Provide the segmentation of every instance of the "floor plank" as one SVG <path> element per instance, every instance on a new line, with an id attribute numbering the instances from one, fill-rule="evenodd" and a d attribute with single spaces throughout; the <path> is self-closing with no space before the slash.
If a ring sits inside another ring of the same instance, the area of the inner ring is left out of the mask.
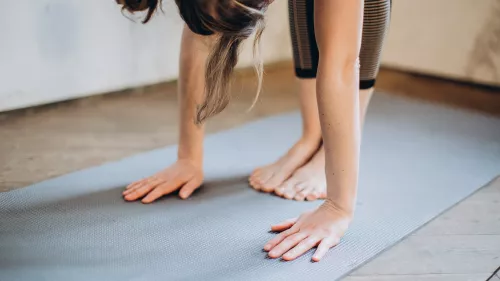
<path id="1" fill-rule="evenodd" d="M 429 274 L 407 275 L 382 275 L 360 276 L 350 276 L 343 279 L 343 281 L 484 281 L 489 275 L 486 273 L 482 274 Z"/>
<path id="2" fill-rule="evenodd" d="M 500 235 L 500 178 L 497 178 L 496 180 L 450 210 L 446 212 L 412 235 L 423 236 L 446 235 Z"/>
<path id="3" fill-rule="evenodd" d="M 500 178 L 494 181 L 440 216 L 416 232 L 376 258 L 351 274 L 353 276 L 362 276 L 375 277 L 381 275 L 399 275 L 403 274 L 424 275 L 428 278 L 446 278 L 450 274 L 461 274 L 465 279 L 469 275 L 487 273 L 491 274 L 500 264 L 500 218 L 498 210 L 500 210 Z"/>
<path id="4" fill-rule="evenodd" d="M 418 274 L 469 274 L 493 272 L 500 262 L 500 235 L 436 235 L 432 236 L 411 236 L 406 239 L 361 268 L 353 273 L 353 275 L 373 275 Z"/>

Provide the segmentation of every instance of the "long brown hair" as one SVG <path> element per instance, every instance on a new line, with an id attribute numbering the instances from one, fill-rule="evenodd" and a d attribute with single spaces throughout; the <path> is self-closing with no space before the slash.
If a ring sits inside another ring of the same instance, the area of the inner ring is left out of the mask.
<path id="1" fill-rule="evenodd" d="M 267 0 L 175 0 L 182 18 L 193 32 L 198 34 L 218 36 L 207 61 L 205 75 L 206 85 L 204 102 L 198 106 L 195 122 L 200 123 L 224 110 L 231 100 L 230 84 L 233 71 L 238 61 L 239 52 L 243 41 L 255 33 L 255 39 L 253 43 L 254 58 L 256 59 L 255 67 L 258 78 L 257 94 L 252 105 L 254 105 L 262 88 L 263 68 L 260 58 L 260 40 L 264 27 L 264 13 L 271 1 Z M 131 12 L 148 11 L 142 23 L 147 23 L 161 4 L 163 0 L 117 0 L 117 3 L 123 5 L 123 9 Z"/>

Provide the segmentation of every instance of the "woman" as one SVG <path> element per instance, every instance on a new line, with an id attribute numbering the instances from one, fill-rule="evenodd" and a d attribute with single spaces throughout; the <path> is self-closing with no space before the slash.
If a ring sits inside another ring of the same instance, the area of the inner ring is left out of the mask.
<path id="1" fill-rule="evenodd" d="M 300 98 L 303 121 L 303 136 L 289 152 L 275 163 L 255 170 L 249 180 L 253 188 L 268 192 L 272 192 L 290 199 L 302 200 L 326 197 L 324 203 L 318 208 L 295 219 L 272 226 L 272 230 L 282 232 L 264 246 L 270 257 L 292 260 L 317 246 L 312 260 L 319 261 L 329 249 L 337 244 L 346 231 L 354 213 L 358 176 L 360 137 L 360 120 L 364 119 L 365 110 L 371 95 L 379 64 L 380 51 L 388 22 L 390 5 L 389 0 L 323 0 L 289 0 L 291 29 L 296 72 L 301 84 Z M 151 177 L 131 184 L 124 192 L 125 199 L 131 201 L 144 197 L 141 202 L 149 203 L 164 195 L 179 189 L 180 198 L 186 198 L 202 184 L 203 129 L 202 122 L 223 110 L 230 101 L 228 86 L 230 77 L 238 58 L 238 50 L 243 40 L 256 33 L 254 48 L 258 42 L 264 26 L 264 14 L 271 1 L 267 0 L 176 0 L 179 11 L 187 26 L 184 30 L 181 46 L 179 86 L 181 109 L 181 129 L 177 163 Z M 160 3 L 156 0 L 117 0 L 128 12 L 147 11 L 145 22 L 149 20 Z M 257 66 L 260 87 L 262 76 L 262 66 Z"/>

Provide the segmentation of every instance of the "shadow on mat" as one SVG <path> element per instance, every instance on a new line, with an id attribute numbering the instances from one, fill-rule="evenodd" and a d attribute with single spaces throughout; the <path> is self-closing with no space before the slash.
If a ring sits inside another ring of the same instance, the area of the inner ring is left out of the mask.
<path id="1" fill-rule="evenodd" d="M 110 259 L 116 262 L 126 263 L 128 257 L 119 252 L 106 252 L 110 249 L 141 245 L 139 252 L 144 251 L 150 254 L 164 255 L 163 251 L 158 252 L 155 245 L 160 245 L 165 241 L 163 236 L 147 236 L 151 233 L 168 233 L 172 226 L 180 226 L 179 222 L 191 218 L 194 212 L 208 213 L 211 206 L 220 204 L 219 199 L 227 201 L 227 196 L 244 197 L 250 200 L 258 193 L 247 185 L 247 175 L 243 176 L 210 180 L 205 184 L 187 200 L 182 200 L 175 194 L 168 195 L 151 204 L 143 204 L 139 201 L 135 202 L 126 202 L 122 196 L 123 186 L 106 188 L 99 191 L 63 198 L 41 198 L 40 203 L 29 203 L 20 201 L 5 209 L 1 209 L 2 217 L 0 232 L 0 238 L 11 239 L 8 247 L 4 247 L 4 254 L 8 252 L 8 258 L 4 257 L 3 263 L 10 266 L 28 265 L 47 266 L 59 265 L 76 266 L 99 266 L 108 263 Z M 76 258 L 68 260 L 68 256 Z"/>
<path id="2" fill-rule="evenodd" d="M 143 212 L 148 212 L 159 209 L 167 209 L 204 203 L 209 203 L 213 199 L 241 194 L 256 193 L 248 184 L 246 175 L 234 177 L 214 179 L 205 183 L 186 200 L 182 200 L 178 195 L 178 191 L 164 196 L 151 204 L 143 204 L 140 200 L 129 202 L 123 199 L 122 193 L 125 188 L 124 186 L 110 188 L 99 191 L 66 198 L 42 199 L 40 203 L 34 203 L 16 202 L 5 208 L 2 211 L 6 218 L 14 219 L 18 220 L 24 217 L 33 219 L 33 213 L 40 217 L 47 216 L 51 217 L 58 216 L 73 216 L 77 217 L 91 210 L 101 210 L 99 214 L 112 216 L 119 211 L 120 214 L 127 213 L 139 215 Z"/>

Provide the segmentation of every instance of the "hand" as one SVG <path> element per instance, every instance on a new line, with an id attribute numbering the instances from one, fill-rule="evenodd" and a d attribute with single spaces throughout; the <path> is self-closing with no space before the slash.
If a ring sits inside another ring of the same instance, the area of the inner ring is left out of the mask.
<path id="1" fill-rule="evenodd" d="M 204 179 L 201 162 L 199 165 L 189 160 L 179 160 L 171 166 L 150 177 L 137 181 L 129 185 L 123 193 L 124 199 L 128 201 L 134 201 L 143 197 L 142 203 L 150 203 L 165 195 L 180 189 L 179 196 L 183 199 L 188 198 L 202 183 Z"/>
<path id="2" fill-rule="evenodd" d="M 340 239 L 345 233 L 352 218 L 352 214 L 343 211 L 336 207 L 334 203 L 326 200 L 319 208 L 312 212 L 303 213 L 298 219 L 291 219 L 276 225 L 272 226 L 271 231 L 283 231 L 264 246 L 264 250 L 269 252 L 268 255 L 272 258 L 277 258 L 281 257 L 287 261 L 293 260 L 306 252 L 312 248 L 318 246 L 314 254 L 312 260 L 316 262 L 320 261 L 321 259 L 330 248 L 335 246 L 339 243 Z"/>

